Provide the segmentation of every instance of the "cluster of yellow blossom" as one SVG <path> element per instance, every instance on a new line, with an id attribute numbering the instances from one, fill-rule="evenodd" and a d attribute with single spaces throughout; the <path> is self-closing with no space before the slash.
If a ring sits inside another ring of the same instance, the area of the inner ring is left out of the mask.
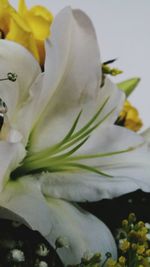
<path id="1" fill-rule="evenodd" d="M 43 65 L 45 57 L 44 41 L 50 34 L 50 26 L 53 20 L 53 16 L 45 7 L 41 6 L 35 6 L 30 9 L 28 9 L 26 5 L 24 0 L 19 0 L 19 7 L 17 11 L 13 8 L 7 0 L 0 0 L 0 37 L 9 40 L 14 41 L 22 45 L 28 49 L 40 63 L 42 65 Z"/>
<path id="2" fill-rule="evenodd" d="M 125 267 L 126 265 L 126 258 L 122 256 L 120 256 L 117 261 L 112 259 L 113 258 L 109 258 L 106 263 L 105 266 L 108 267 Z"/>
<path id="3" fill-rule="evenodd" d="M 123 220 L 122 223 L 122 227 L 119 231 L 118 238 L 118 242 L 119 254 L 125 259 L 124 263 L 125 264 L 121 266 L 129 267 L 127 266 L 142 267 L 146 267 L 150 266 L 150 251 L 149 232 L 149 226 L 142 221 L 137 222 L 135 214 L 131 213 L 128 218 L 127 220 Z M 114 267 L 119 267 L 117 261 L 116 265 L 109 265 L 106 267 L 111 267 L 116 266 Z M 131 266 L 131 262 L 132 260 L 132 264 Z"/>
<path id="4" fill-rule="evenodd" d="M 92 257 L 86 255 L 82 258 L 80 263 L 79 264 L 70 266 L 71 267 L 100 267 L 98 266 L 105 267 L 150 267 L 150 245 L 149 236 L 150 228 L 150 224 L 142 222 L 142 221 L 137 222 L 136 215 L 132 213 L 128 215 L 128 219 L 123 220 L 121 228 L 118 231 L 117 237 L 118 253 L 118 259 L 113 259 L 110 253 L 106 253 L 106 259 L 102 262 L 101 254 L 99 253 L 94 254 Z"/>
<path id="5" fill-rule="evenodd" d="M 149 267 L 150 265 L 150 243 L 148 239 L 148 234 L 150 229 L 150 225 L 146 224 L 145 223 L 141 221 L 137 222 L 135 216 L 132 212 L 127 219 L 122 221 L 122 225 L 121 229 L 119 229 L 117 238 L 118 244 L 118 251 L 119 256 L 117 260 L 115 260 L 110 256 L 112 255 L 106 255 L 106 260 L 99 266 L 108 267 Z M 88 265 L 91 267 L 96 267 L 93 265 Z"/>

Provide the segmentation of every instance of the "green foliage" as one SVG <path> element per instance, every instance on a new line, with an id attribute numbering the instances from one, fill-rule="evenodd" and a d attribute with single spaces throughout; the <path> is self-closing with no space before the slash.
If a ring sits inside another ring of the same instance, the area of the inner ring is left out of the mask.
<path id="1" fill-rule="evenodd" d="M 124 81 L 117 84 L 118 88 L 122 90 L 126 95 L 127 98 L 135 89 L 138 85 L 140 81 L 140 78 L 136 77 L 134 78 L 132 78 Z"/>

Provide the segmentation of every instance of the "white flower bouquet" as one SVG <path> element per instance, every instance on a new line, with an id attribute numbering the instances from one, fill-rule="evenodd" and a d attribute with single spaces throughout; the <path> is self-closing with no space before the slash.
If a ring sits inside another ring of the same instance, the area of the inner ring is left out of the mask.
<path id="1" fill-rule="evenodd" d="M 112 60 L 102 63 L 100 57 L 96 36 L 91 20 L 82 10 L 73 10 L 68 7 L 62 10 L 54 19 L 51 13 L 45 8 L 41 6 L 36 6 L 29 10 L 23 0 L 19 2 L 19 9 L 18 13 L 6 0 L 0 0 L 0 27 L 1 31 L 0 50 L 0 188 L 0 215 L 2 223 L 1 229 L 7 229 L 7 238 L 1 234 L 0 243 L 0 266 L 35 266 L 40 267 L 65 265 L 82 266 L 128 266 L 149 266 L 149 243 L 148 238 L 149 226 L 138 222 L 133 214 L 129 215 L 128 219 L 124 220 L 119 237 L 118 246 L 124 254 L 117 259 L 117 249 L 115 240 L 109 228 L 100 220 L 101 215 L 96 216 L 83 209 L 82 202 L 95 202 L 104 199 L 111 199 L 140 189 L 146 192 L 150 192 L 150 166 L 149 133 L 148 129 L 142 136 L 136 132 L 142 124 L 136 109 L 130 105 L 127 98 L 136 86 L 139 80 L 132 79 L 116 85 L 108 76 L 120 74 L 120 71 L 111 67 Z M 34 237 L 28 240 L 36 255 L 31 263 L 32 254 L 27 252 L 25 241 L 20 241 L 19 236 L 15 242 L 14 233 L 22 235 L 21 240 L 33 235 L 37 232 L 38 240 L 34 242 Z M 54 255 L 48 261 L 50 246 L 54 248 Z M 61 261 L 54 259 L 57 253 Z"/>

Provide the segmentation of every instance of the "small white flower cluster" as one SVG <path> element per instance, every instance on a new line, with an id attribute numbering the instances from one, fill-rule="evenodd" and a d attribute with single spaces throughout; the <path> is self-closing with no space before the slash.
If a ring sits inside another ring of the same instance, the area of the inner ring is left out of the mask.
<path id="1" fill-rule="evenodd" d="M 35 267 L 48 267 L 48 264 L 44 261 L 39 261 L 39 260 L 35 263 Z"/>
<path id="2" fill-rule="evenodd" d="M 24 262 L 25 260 L 24 252 L 18 249 L 14 249 L 13 250 L 12 249 L 10 253 L 10 257 L 14 262 L 18 263 L 16 262 Z"/>
<path id="3" fill-rule="evenodd" d="M 48 267 L 48 264 L 44 261 L 40 261 L 39 266 L 40 267 Z"/>

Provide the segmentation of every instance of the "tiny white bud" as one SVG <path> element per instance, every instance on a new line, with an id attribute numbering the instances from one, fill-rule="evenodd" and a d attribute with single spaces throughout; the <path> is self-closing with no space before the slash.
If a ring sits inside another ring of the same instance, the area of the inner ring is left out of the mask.
<path id="1" fill-rule="evenodd" d="M 57 238 L 55 242 L 56 249 L 59 248 L 64 248 L 62 247 L 69 248 L 69 243 L 67 238 L 65 237 L 60 236 L 60 237 Z"/>
<path id="2" fill-rule="evenodd" d="M 128 203 L 133 203 L 133 201 L 130 197 L 128 200 Z"/>
<path id="3" fill-rule="evenodd" d="M 38 263 L 38 267 L 48 267 L 48 265 L 45 261 L 41 261 Z"/>
<path id="4" fill-rule="evenodd" d="M 134 224 L 132 224 L 130 226 L 132 230 L 134 228 Z"/>
<path id="5" fill-rule="evenodd" d="M 150 224 L 149 223 L 145 223 L 145 227 L 150 230 Z"/>
<path id="6" fill-rule="evenodd" d="M 12 226 L 15 228 L 19 227 L 22 223 L 17 221 L 12 221 Z"/>
<path id="7" fill-rule="evenodd" d="M 148 239 L 150 242 L 150 233 L 146 234 L 147 241 Z"/>
<path id="8" fill-rule="evenodd" d="M 37 249 L 36 252 L 37 255 L 44 257 L 48 255 L 49 251 L 45 244 L 43 243 L 41 244 L 39 244 Z"/>
<path id="9" fill-rule="evenodd" d="M 93 256 L 93 252 L 92 254 L 91 252 L 87 250 L 83 255 L 83 259 L 88 260 L 86 261 L 90 260 Z"/>

